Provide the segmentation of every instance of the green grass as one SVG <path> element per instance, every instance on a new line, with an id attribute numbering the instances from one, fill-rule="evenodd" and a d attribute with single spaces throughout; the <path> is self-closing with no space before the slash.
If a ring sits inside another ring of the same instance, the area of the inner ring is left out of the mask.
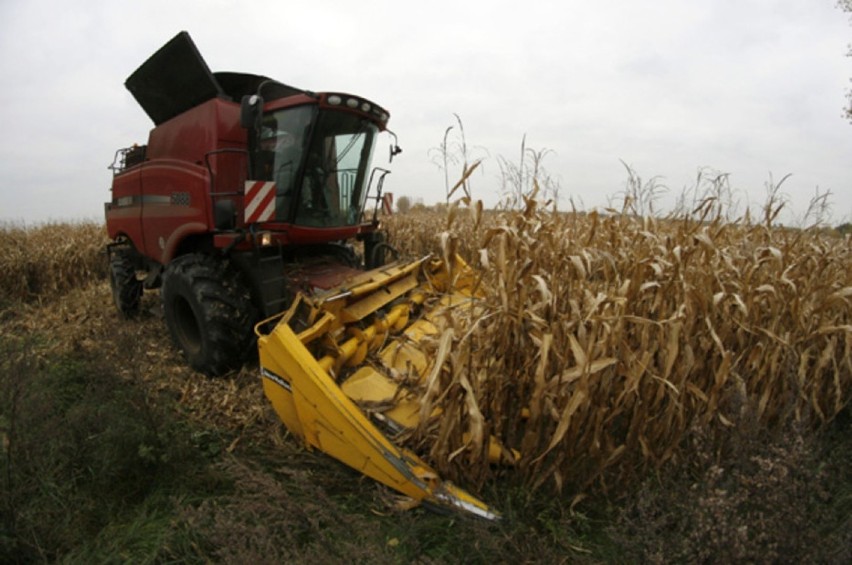
<path id="1" fill-rule="evenodd" d="M 96 358 L 74 355 L 57 358 L 43 358 L 26 343 L 4 339 L 0 345 L 0 423 L 3 429 L 3 448 L 0 458 L 3 488 L 0 497 L 3 511 L 0 529 L 0 562 L 56 561 L 81 549 L 99 548 L 101 538 L 121 543 L 121 536 L 103 534 L 107 530 L 124 530 L 136 540 L 159 528 L 164 512 L 175 512 L 176 505 L 169 500 L 210 495 L 217 482 L 210 467 L 212 462 L 201 446 L 193 444 L 193 429 L 168 406 L 154 404 L 141 387 L 117 380 L 111 369 Z"/>

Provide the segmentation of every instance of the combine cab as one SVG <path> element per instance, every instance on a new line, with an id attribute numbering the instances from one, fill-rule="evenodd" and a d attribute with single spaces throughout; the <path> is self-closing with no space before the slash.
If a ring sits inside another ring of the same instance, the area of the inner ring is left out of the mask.
<path id="1" fill-rule="evenodd" d="M 119 150 L 113 162 L 112 200 L 105 205 L 112 292 L 117 309 L 125 316 L 136 315 L 144 289 L 158 289 L 171 338 L 193 368 L 212 376 L 233 371 L 251 356 L 257 339 L 264 390 L 282 421 L 301 440 L 418 501 L 467 511 L 491 519 L 497 514 L 470 495 L 444 481 L 418 457 L 394 444 L 392 440 L 425 418 L 418 393 L 426 387 L 431 364 L 415 344 L 438 331 L 432 320 L 444 309 L 474 302 L 465 267 L 428 259 L 383 265 L 392 251 L 376 219 L 386 170 L 370 167 L 377 136 L 387 131 L 388 112 L 364 97 L 341 93 L 316 93 L 294 88 L 262 76 L 238 73 L 212 73 L 187 33 L 182 31 L 128 77 L 126 86 L 155 124 L 147 144 Z M 512 461 L 516 455 L 492 445 L 495 460 Z M 366 208 L 370 197 L 375 201 L 371 216 Z M 401 151 L 393 142 L 390 158 Z"/>

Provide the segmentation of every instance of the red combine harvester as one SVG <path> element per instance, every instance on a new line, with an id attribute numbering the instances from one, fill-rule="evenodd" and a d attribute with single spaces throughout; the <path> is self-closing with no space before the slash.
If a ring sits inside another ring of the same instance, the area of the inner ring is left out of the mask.
<path id="1" fill-rule="evenodd" d="M 496 520 L 498 513 L 471 494 L 447 481 L 416 455 L 394 440 L 420 426 L 421 419 L 441 417 L 441 408 L 424 409 L 422 394 L 432 389 L 430 376 L 441 368 L 419 345 L 425 339 L 450 342 L 453 335 L 440 327 L 450 310 L 478 308 L 477 278 L 458 256 L 385 263 L 386 254 L 396 255 L 380 231 L 376 215 L 386 170 L 369 168 L 376 137 L 387 128 L 388 112 L 363 98 L 343 93 L 314 93 L 295 89 L 262 76 L 211 72 L 185 31 L 167 43 L 130 76 L 125 85 L 156 124 L 146 145 L 119 150 L 113 164 L 112 202 L 105 204 L 113 298 L 120 312 L 128 316 L 138 311 L 143 290 L 159 288 L 166 321 L 173 339 L 193 368 L 213 376 L 238 368 L 255 350 L 255 334 L 263 390 L 281 420 L 308 448 L 316 448 L 418 502 Z M 519 454 L 480 433 L 470 435 L 471 448 L 485 450 L 493 463 L 516 463 Z M 368 190 L 375 186 L 373 218 L 364 221 Z M 393 143 L 390 158 L 401 150 Z M 352 241 L 362 242 L 360 255 Z"/>
<path id="2" fill-rule="evenodd" d="M 187 32 L 181 32 L 155 53 L 128 78 L 125 85 L 155 124 L 147 144 L 118 150 L 113 163 L 112 200 L 105 205 L 112 292 L 119 311 L 128 317 L 138 311 L 143 290 L 160 288 L 165 318 L 173 339 L 194 369 L 215 376 L 239 367 L 253 351 L 254 323 L 286 309 L 296 294 L 334 288 L 355 272 L 380 266 L 392 251 L 380 230 L 376 214 L 387 169 L 371 169 L 371 159 L 378 135 L 386 129 L 389 112 L 362 97 L 339 93 L 316 93 L 294 88 L 263 76 L 225 72 L 212 73 Z M 371 186 L 375 203 L 370 219 L 365 214 Z M 400 152 L 392 133 L 391 158 Z"/>

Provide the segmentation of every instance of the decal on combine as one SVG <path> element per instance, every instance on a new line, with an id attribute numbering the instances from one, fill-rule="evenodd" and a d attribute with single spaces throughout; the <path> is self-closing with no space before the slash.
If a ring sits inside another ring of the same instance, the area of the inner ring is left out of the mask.
<path id="1" fill-rule="evenodd" d="M 248 180 L 245 184 L 245 223 L 249 224 L 259 222 L 265 222 L 273 219 L 275 210 L 275 182 L 257 181 Z"/>
<path id="2" fill-rule="evenodd" d="M 290 384 L 284 379 L 275 373 L 269 370 L 264 367 L 261 367 L 261 376 L 267 378 L 280 386 L 289 392 L 292 392 L 292 388 Z"/>

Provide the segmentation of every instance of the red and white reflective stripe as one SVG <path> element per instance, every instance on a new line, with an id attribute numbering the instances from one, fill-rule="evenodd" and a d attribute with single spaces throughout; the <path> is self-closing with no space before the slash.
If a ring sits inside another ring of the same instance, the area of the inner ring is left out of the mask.
<path id="1" fill-rule="evenodd" d="M 245 205 L 245 223 L 265 222 L 273 219 L 275 210 L 275 183 L 262 181 L 246 181 L 244 201 Z"/>
<path id="2" fill-rule="evenodd" d="M 393 193 L 384 193 L 382 196 L 382 203 L 383 213 L 388 215 L 392 215 L 393 201 Z"/>

